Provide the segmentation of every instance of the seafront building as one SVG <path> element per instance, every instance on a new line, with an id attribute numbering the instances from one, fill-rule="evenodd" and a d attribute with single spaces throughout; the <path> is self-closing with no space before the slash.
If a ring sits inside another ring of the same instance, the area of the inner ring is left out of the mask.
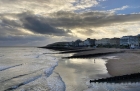
<path id="1" fill-rule="evenodd" d="M 118 46 L 120 45 L 120 38 L 109 38 L 111 39 L 107 38 L 103 38 L 103 39 L 96 40 L 95 43 L 96 46 L 101 45 L 105 46 L 105 45 Z"/>
<path id="2" fill-rule="evenodd" d="M 110 39 L 108 38 L 101 38 L 103 39 L 96 40 L 95 44 L 97 45 L 95 46 L 102 45 L 108 45 L 110 43 Z"/>
<path id="3" fill-rule="evenodd" d="M 138 36 L 124 36 L 120 38 L 120 46 L 129 46 L 130 48 L 134 48 L 139 47 L 139 43 Z"/>
<path id="4" fill-rule="evenodd" d="M 116 46 L 120 45 L 120 38 L 111 38 L 110 41 L 110 45 L 116 45 Z"/>
<path id="5" fill-rule="evenodd" d="M 137 35 L 138 39 L 139 46 L 140 48 L 140 34 Z"/>
<path id="6" fill-rule="evenodd" d="M 74 43 L 74 45 L 72 46 L 79 47 L 79 43 L 83 42 L 81 41 L 83 40 L 77 39 Z"/>
<path id="7" fill-rule="evenodd" d="M 96 39 L 92 39 L 88 38 L 84 41 L 84 46 L 95 46 L 95 43 Z"/>
<path id="8" fill-rule="evenodd" d="M 74 42 L 74 46 L 78 47 L 82 47 L 95 46 L 95 39 L 93 39 L 87 38 L 87 39 L 83 41 L 79 40 L 79 39 Z"/>
<path id="9" fill-rule="evenodd" d="M 83 41 L 79 43 L 80 48 L 81 47 L 84 47 L 84 41 Z"/>
<path id="10" fill-rule="evenodd" d="M 47 45 L 49 46 L 56 47 L 60 47 L 58 46 L 63 47 L 96 47 L 94 46 L 101 47 L 115 47 L 119 48 L 117 47 L 126 48 L 140 48 L 140 34 L 136 35 L 138 36 L 124 36 L 120 38 L 114 38 L 116 37 L 112 38 L 107 38 L 97 39 L 99 40 L 93 39 L 87 38 L 87 39 L 83 41 L 79 39 L 75 40 L 77 41 L 67 42 L 58 42 L 51 44 Z"/>

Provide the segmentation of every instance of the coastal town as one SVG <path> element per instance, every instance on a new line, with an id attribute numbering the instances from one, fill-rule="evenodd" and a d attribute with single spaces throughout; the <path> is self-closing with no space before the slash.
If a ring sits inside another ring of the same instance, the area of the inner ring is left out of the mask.
<path id="1" fill-rule="evenodd" d="M 87 39 L 83 41 L 79 39 L 75 40 L 77 41 L 67 42 L 58 42 L 51 44 L 47 45 L 47 47 L 94 47 L 94 48 L 98 47 L 101 48 L 99 47 L 110 48 L 125 48 L 130 49 L 128 48 L 132 49 L 136 49 L 140 48 L 140 34 L 139 34 L 135 36 L 129 35 L 131 36 L 123 36 L 120 38 L 115 38 L 117 37 L 112 38 L 108 38 L 96 39 L 87 38 Z"/>

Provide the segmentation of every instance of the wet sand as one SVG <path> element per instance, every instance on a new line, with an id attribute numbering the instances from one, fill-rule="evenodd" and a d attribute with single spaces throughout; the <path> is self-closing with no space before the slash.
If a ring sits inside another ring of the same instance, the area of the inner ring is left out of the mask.
<path id="1" fill-rule="evenodd" d="M 73 55 L 76 56 L 80 56 L 92 54 L 94 55 L 95 53 L 95 55 L 99 53 L 103 53 L 116 52 L 116 53 L 111 54 L 107 55 L 103 55 L 100 57 L 105 56 L 115 56 L 118 58 L 116 59 L 108 59 L 107 64 L 106 62 L 106 66 L 108 73 L 112 76 L 117 76 L 129 74 L 138 73 L 140 72 L 140 49 L 126 49 L 110 48 L 96 48 L 95 50 L 80 52 Z M 123 53 L 118 53 L 122 51 L 123 51 Z"/>
<path id="2" fill-rule="evenodd" d="M 136 73 L 140 72 L 140 58 L 139 53 L 140 55 L 140 50 L 122 49 L 118 49 L 110 48 L 112 49 L 104 48 L 99 48 L 101 49 L 96 49 L 91 51 L 81 52 L 74 55 L 83 55 L 100 53 L 113 52 L 122 51 L 126 51 L 123 53 L 117 53 L 101 56 L 97 58 L 101 58 L 103 60 L 107 60 L 106 62 L 102 61 L 104 63 L 98 63 L 100 60 L 99 59 L 94 62 L 94 57 L 90 59 L 61 59 L 63 60 L 59 61 L 59 65 L 56 67 L 55 71 L 59 73 L 61 76 L 66 85 L 66 91 L 103 91 L 113 91 L 111 90 L 106 90 L 103 88 L 104 90 L 100 90 L 99 88 L 101 88 L 102 86 L 96 85 L 94 83 L 93 87 L 89 88 L 86 86 L 86 82 L 87 82 L 91 79 L 96 79 L 110 77 L 110 75 L 112 76 L 116 76 L 130 74 Z M 112 85 L 108 86 L 105 84 L 105 88 L 110 89 L 120 89 L 116 91 L 139 91 L 139 85 L 138 83 L 138 87 L 135 83 L 134 85 L 132 83 L 130 86 L 126 84 L 124 84 L 128 86 L 126 87 L 120 84 L 116 85 Z M 102 66 L 98 66 L 101 64 L 102 64 Z M 100 87 L 98 88 L 97 88 L 95 87 Z M 134 90 L 133 87 L 135 87 Z M 137 88 L 138 90 L 136 90 Z M 97 61 L 97 64 L 96 63 Z M 131 88 L 132 87 L 132 90 Z"/>
<path id="3" fill-rule="evenodd" d="M 53 71 L 59 73 L 62 79 L 65 83 L 66 87 L 66 91 L 84 91 L 82 90 L 86 91 L 88 88 L 89 83 L 88 85 L 90 78 L 91 79 L 96 79 L 110 77 L 110 76 L 107 71 L 105 65 L 107 60 L 105 59 L 98 58 L 94 59 L 60 59 L 59 63 L 55 70 Z M 102 90 L 105 91 L 107 90 Z"/>
<path id="4" fill-rule="evenodd" d="M 140 55 L 138 54 L 140 50 L 136 52 L 133 51 L 133 50 L 129 50 L 124 53 L 115 54 L 116 57 L 117 55 L 118 59 L 109 59 L 106 65 L 108 71 L 111 76 L 116 76 L 130 74 L 135 73 L 139 73 L 140 71 Z"/>
<path id="5" fill-rule="evenodd" d="M 96 49 L 82 52 L 77 52 L 79 53 L 74 54 L 74 56 L 86 55 L 93 54 L 103 53 L 114 52 L 119 52 L 127 50 L 125 49 L 112 48 L 96 48 Z"/>

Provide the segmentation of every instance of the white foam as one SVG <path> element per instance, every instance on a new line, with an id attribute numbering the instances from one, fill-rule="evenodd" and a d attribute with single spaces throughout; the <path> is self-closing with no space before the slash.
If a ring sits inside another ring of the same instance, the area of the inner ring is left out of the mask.
<path id="1" fill-rule="evenodd" d="M 135 91 L 133 90 L 138 91 L 139 91 L 140 87 L 140 83 L 134 83 L 128 84 L 129 83 L 122 84 L 124 83 L 117 84 L 115 84 L 111 83 L 113 84 L 105 83 L 100 84 L 102 83 L 99 84 L 97 83 L 91 83 L 92 86 L 91 86 L 87 89 L 83 91 Z M 134 90 L 134 88 L 135 88 L 135 89 Z"/>
<path id="2" fill-rule="evenodd" d="M 54 73 L 47 79 L 47 83 L 50 89 L 50 91 L 65 91 L 65 84 L 62 79 L 58 73 Z"/>
<path id="3" fill-rule="evenodd" d="M 65 84 L 62 79 L 58 73 L 53 73 L 53 71 L 58 64 L 58 59 L 54 57 L 50 56 L 46 58 L 52 61 L 50 68 L 46 69 L 45 72 L 45 73 L 48 78 L 47 79 L 47 83 L 50 89 L 49 91 L 65 91 Z"/>
<path id="4" fill-rule="evenodd" d="M 9 67 L 7 66 L 0 66 L 0 71 L 5 69 Z"/>
<path id="5" fill-rule="evenodd" d="M 45 73 L 48 78 L 53 72 L 53 71 L 58 64 L 59 63 L 54 63 L 51 67 L 45 70 Z"/>
<path id="6" fill-rule="evenodd" d="M 12 49 L 6 50 L 8 49 L 4 49 L 3 48 L 4 52 L 0 54 L 3 55 L 7 55 L 3 57 L 1 57 L 2 62 L 1 60 L 0 70 L 2 70 L 8 67 L 11 65 L 23 64 L 22 66 L 11 68 L 13 69 L 9 69 L 10 71 L 7 70 L 3 71 L 3 75 L 1 75 L 1 78 L 7 75 L 7 78 L 5 79 L 8 79 L 15 76 L 25 74 L 36 71 L 37 70 L 42 69 L 42 72 L 34 73 L 34 75 L 43 75 L 40 78 L 34 81 L 28 83 L 22 86 L 17 88 L 17 91 L 32 91 L 27 88 L 32 89 L 32 88 L 34 89 L 33 91 L 46 91 L 48 85 L 49 83 L 49 90 L 47 91 L 63 91 L 64 88 L 65 90 L 64 84 L 60 76 L 58 75 L 52 75 L 53 73 L 53 71 L 58 64 L 58 58 L 54 57 L 50 55 L 46 55 L 42 53 L 48 52 L 46 53 L 51 52 L 45 49 L 41 50 L 43 49 L 31 48 L 30 50 L 30 48 L 25 50 L 21 50 L 21 48 L 18 48 L 17 50 L 10 48 Z M 27 81 L 24 77 L 19 77 L 21 78 L 16 79 L 17 82 L 24 81 L 22 82 Z M 9 76 L 10 72 L 14 72 L 14 74 L 10 75 Z M 13 84 L 14 86 L 17 84 Z M 38 89 L 42 88 L 41 89 L 41 90 Z M 57 87 L 52 87 L 55 86 Z M 22 73 L 21 71 L 22 69 Z M 31 76 L 32 74 L 29 76 Z M 28 78 L 28 75 L 27 76 Z M 34 86 L 35 85 L 37 86 Z M 54 90 L 51 90 L 52 89 Z"/>

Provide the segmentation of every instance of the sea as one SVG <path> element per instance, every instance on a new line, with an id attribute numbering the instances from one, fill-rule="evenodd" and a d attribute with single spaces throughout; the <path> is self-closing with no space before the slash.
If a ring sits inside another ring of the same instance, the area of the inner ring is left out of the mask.
<path id="1" fill-rule="evenodd" d="M 61 57 L 65 57 L 73 55 L 72 53 L 66 54 L 56 54 L 60 51 L 54 51 L 46 49 L 39 48 L 33 47 L 0 47 L 0 91 L 140 91 L 140 84 L 139 82 L 133 83 L 121 83 L 117 84 L 109 83 L 91 83 L 89 82 L 90 80 L 103 78 L 110 77 L 105 65 L 106 64 L 108 59 L 116 58 L 118 57 L 113 56 L 99 57 L 87 59 L 64 59 Z"/>

